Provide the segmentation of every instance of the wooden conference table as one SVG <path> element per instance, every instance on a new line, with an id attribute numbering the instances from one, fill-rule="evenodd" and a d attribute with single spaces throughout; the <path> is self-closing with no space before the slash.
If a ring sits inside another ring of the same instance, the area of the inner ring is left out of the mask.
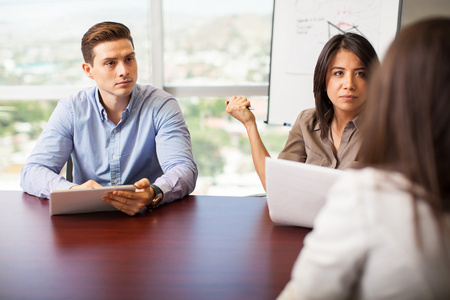
<path id="1" fill-rule="evenodd" d="M 274 225 L 269 217 L 265 198 L 253 197 L 190 196 L 159 208 L 154 211 L 131 217 L 119 212 L 107 212 L 72 215 L 50 216 L 48 201 L 17 191 L 0 191 L 0 299 L 228 299 L 275 299 L 289 280 L 292 266 L 303 244 L 303 239 L 310 229 Z"/>

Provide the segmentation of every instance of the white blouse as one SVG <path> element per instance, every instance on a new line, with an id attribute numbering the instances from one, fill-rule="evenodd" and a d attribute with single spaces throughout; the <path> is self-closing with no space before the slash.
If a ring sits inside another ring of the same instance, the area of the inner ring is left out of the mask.
<path id="1" fill-rule="evenodd" d="M 313 231 L 306 237 L 304 246 L 293 268 L 291 280 L 277 299 L 450 299 L 450 217 L 448 213 L 445 220 L 446 236 L 442 239 L 428 206 L 424 201 L 418 201 L 417 211 L 422 245 L 422 251 L 418 246 L 414 221 L 414 214 L 411 195 L 408 191 L 411 184 L 405 177 L 397 173 L 387 172 L 369 168 L 361 170 L 350 170 L 331 188 L 326 204 L 317 217 Z"/>

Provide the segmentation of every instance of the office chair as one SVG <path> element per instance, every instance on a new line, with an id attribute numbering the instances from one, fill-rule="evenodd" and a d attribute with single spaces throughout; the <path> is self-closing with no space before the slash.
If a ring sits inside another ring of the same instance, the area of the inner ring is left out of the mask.
<path id="1" fill-rule="evenodd" d="M 69 158 L 66 164 L 66 180 L 71 181 L 72 183 L 73 179 L 73 173 L 72 175 L 73 169 L 73 163 L 71 158 L 69 155 Z"/>

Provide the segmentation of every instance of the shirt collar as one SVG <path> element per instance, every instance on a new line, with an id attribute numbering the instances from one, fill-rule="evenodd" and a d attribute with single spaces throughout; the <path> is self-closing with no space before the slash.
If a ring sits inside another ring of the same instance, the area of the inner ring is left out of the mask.
<path id="1" fill-rule="evenodd" d="M 361 122 L 360 119 L 360 114 L 358 114 L 352 121 L 357 129 L 360 129 Z"/>
<path id="2" fill-rule="evenodd" d="M 99 89 L 97 85 L 95 88 L 94 95 L 96 104 L 99 112 L 99 116 L 102 121 L 104 121 L 106 117 L 106 112 L 103 106 L 100 101 L 99 96 Z"/>
<path id="3" fill-rule="evenodd" d="M 347 123 L 353 123 L 356 128 L 359 129 L 360 129 L 361 122 L 360 118 L 360 114 L 358 114 L 354 119 Z M 320 125 L 318 121 L 314 123 L 314 131 L 319 131 L 320 129 Z M 331 113 L 331 109 L 326 112 L 326 114 L 327 114 Z"/>
<path id="4" fill-rule="evenodd" d="M 315 122 L 314 126 L 313 131 L 319 131 L 320 129 L 319 121 L 318 121 L 316 122 Z"/>
<path id="5" fill-rule="evenodd" d="M 137 88 L 137 83 L 133 89 L 131 97 L 129 103 L 126 108 L 122 114 L 122 119 L 124 119 L 128 117 L 131 111 L 136 98 L 137 98 L 138 91 Z M 96 86 L 95 91 L 95 100 L 100 114 L 100 118 L 103 122 L 106 118 L 107 114 L 105 109 L 100 100 L 99 95 L 99 90 L 98 86 Z"/>
<path id="6" fill-rule="evenodd" d="M 124 112 L 126 112 L 126 116 L 128 116 L 132 110 L 134 103 L 135 103 L 139 93 L 138 86 L 136 83 L 133 89 L 129 103 Z M 124 116 L 123 114 L 122 116 Z"/>

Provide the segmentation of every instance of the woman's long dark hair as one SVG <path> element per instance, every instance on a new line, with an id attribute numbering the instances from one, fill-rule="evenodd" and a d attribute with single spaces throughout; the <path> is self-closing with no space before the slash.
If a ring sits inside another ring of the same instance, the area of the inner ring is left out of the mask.
<path id="1" fill-rule="evenodd" d="M 372 66 L 379 63 L 378 57 L 374 48 L 367 39 L 360 35 L 352 33 L 346 33 L 333 36 L 324 46 L 318 58 L 314 73 L 313 82 L 313 91 L 315 99 L 316 113 L 320 125 L 321 135 L 323 139 L 328 135 L 330 123 L 334 115 L 333 105 L 328 96 L 326 90 L 326 76 L 329 64 L 338 51 L 342 49 L 350 51 L 356 55 L 361 61 L 366 70 L 366 74 L 370 77 Z"/>
<path id="2" fill-rule="evenodd" d="M 438 220 L 446 212 L 450 212 L 450 24 L 450 18 L 433 18 L 416 23 L 402 30 L 389 49 L 381 66 L 369 84 L 369 94 L 364 113 L 365 125 L 362 130 L 364 138 L 360 153 L 364 161 L 368 166 L 400 172 L 413 182 L 426 189 L 427 194 L 426 199 Z"/>

